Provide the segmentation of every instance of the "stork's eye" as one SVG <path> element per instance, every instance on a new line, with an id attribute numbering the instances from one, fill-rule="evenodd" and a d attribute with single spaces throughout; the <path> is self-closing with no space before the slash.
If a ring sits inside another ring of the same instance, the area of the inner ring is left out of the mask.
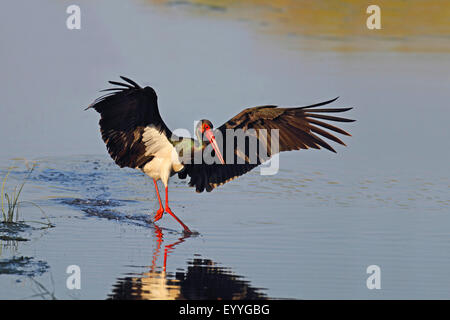
<path id="1" fill-rule="evenodd" d="M 202 128 L 202 132 L 204 132 L 210 129 L 210 126 L 207 124 L 203 124 Z"/>

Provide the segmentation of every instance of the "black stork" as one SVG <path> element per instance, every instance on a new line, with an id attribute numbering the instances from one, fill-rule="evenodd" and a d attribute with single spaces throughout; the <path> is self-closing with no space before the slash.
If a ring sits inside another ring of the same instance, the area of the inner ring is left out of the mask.
<path id="1" fill-rule="evenodd" d="M 210 120 L 199 120 L 195 131 L 197 139 L 186 138 L 180 139 L 173 135 L 162 119 L 158 110 L 157 95 L 154 89 L 148 86 L 143 88 L 133 81 L 121 76 L 124 82 L 108 81 L 116 87 L 104 90 L 111 92 L 96 99 L 87 109 L 92 108 L 102 115 L 99 123 L 102 137 L 113 160 L 121 167 L 128 167 L 140 170 L 153 179 L 160 207 L 155 215 L 154 222 L 162 218 L 164 212 L 170 213 L 181 225 L 186 233 L 191 233 L 190 229 L 173 213 L 168 204 L 168 179 L 176 173 L 182 179 L 190 176 L 189 186 L 195 187 L 197 192 L 209 191 L 246 173 L 262 163 L 278 152 L 312 148 L 317 149 L 324 148 L 334 152 L 333 148 L 318 135 L 324 137 L 342 145 L 345 143 L 328 131 L 333 131 L 343 135 L 351 136 L 347 132 L 322 120 L 342 122 L 351 122 L 355 120 L 325 114 L 349 111 L 353 108 L 317 108 L 333 102 L 338 98 L 304 107 L 282 108 L 272 105 L 247 108 L 215 130 Z M 238 147 L 235 143 L 235 137 L 226 139 L 228 129 L 253 133 L 266 151 L 266 158 L 260 156 L 260 148 Z M 208 146 L 215 161 L 195 160 L 197 155 L 207 150 Z M 160 179 L 165 187 L 165 206 L 163 206 L 157 184 Z M 278 141 L 278 149 L 273 149 L 271 145 L 272 129 L 277 129 Z M 222 153 L 227 147 L 227 143 L 232 145 L 232 153 Z M 222 150 L 215 138 L 220 135 Z M 182 153 L 188 150 L 187 156 Z M 255 151 L 259 154 L 254 156 Z"/>

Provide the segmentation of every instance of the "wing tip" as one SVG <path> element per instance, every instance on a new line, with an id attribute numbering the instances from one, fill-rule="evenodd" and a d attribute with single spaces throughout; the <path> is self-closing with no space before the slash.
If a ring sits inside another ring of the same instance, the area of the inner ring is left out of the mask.
<path id="1" fill-rule="evenodd" d="M 304 106 L 296 108 L 297 109 L 301 110 L 302 109 L 312 108 L 321 106 L 329 104 L 337 100 L 340 96 L 338 96 L 330 100 L 313 104 L 311 105 Z"/>
<path id="2" fill-rule="evenodd" d="M 119 88 L 105 89 L 106 90 L 126 90 L 125 88 L 129 89 L 142 89 L 136 82 L 127 77 L 120 75 L 122 76 L 118 76 L 126 83 L 122 82 L 121 82 L 109 80 L 108 83 L 119 86 L 126 87 L 124 88 Z"/>
<path id="3" fill-rule="evenodd" d="M 132 80 L 127 77 L 121 75 L 120 78 L 125 81 L 133 85 L 135 88 L 140 89 L 142 88 L 136 83 L 136 82 Z"/>
<path id="4" fill-rule="evenodd" d="M 103 101 L 106 97 L 111 96 L 124 91 L 132 89 L 142 89 L 136 82 L 124 76 L 118 76 L 127 83 L 109 80 L 108 83 L 119 87 L 117 87 L 109 88 L 101 90 L 98 91 L 100 92 L 117 91 L 115 92 L 111 92 L 104 95 L 98 98 L 86 108 L 83 110 L 85 111 L 89 109 L 94 107 L 97 103 Z"/>

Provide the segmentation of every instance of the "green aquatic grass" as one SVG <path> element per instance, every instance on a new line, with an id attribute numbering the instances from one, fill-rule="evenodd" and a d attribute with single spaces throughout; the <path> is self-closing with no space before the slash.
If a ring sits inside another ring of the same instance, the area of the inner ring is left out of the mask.
<path id="1" fill-rule="evenodd" d="M 9 168 L 8 171 L 3 180 L 1 190 L 1 208 L 3 221 L 2 222 L 7 224 L 11 223 L 15 223 L 19 222 L 19 208 L 21 204 L 26 203 L 30 204 L 38 208 L 47 221 L 46 223 L 40 221 L 22 220 L 25 222 L 33 222 L 43 224 L 49 227 L 53 226 L 50 221 L 45 212 L 40 206 L 33 202 L 29 201 L 20 201 L 20 196 L 28 178 L 30 177 L 36 166 L 35 162 L 29 169 L 27 174 L 23 181 L 19 184 L 14 187 L 12 193 L 8 193 L 6 189 L 6 182 L 10 174 L 15 167 L 14 166 Z"/>

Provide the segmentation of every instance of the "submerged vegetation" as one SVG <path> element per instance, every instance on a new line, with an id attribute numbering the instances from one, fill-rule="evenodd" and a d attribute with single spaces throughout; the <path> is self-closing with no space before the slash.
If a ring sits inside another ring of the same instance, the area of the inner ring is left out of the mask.
<path id="1" fill-rule="evenodd" d="M 53 227 L 50 221 L 45 212 L 40 206 L 33 202 L 20 200 L 20 196 L 27 181 L 36 167 L 36 163 L 33 163 L 31 167 L 29 167 L 26 176 L 20 184 L 16 185 L 10 194 L 6 189 L 6 184 L 8 177 L 12 171 L 15 167 L 14 166 L 9 168 L 2 182 L 1 191 L 1 199 L 2 223 L 7 224 L 22 222 L 31 222 L 43 224 L 49 227 Z M 19 220 L 19 209 L 20 205 L 26 203 L 31 204 L 40 210 L 43 216 L 48 222 L 25 220 Z"/>

